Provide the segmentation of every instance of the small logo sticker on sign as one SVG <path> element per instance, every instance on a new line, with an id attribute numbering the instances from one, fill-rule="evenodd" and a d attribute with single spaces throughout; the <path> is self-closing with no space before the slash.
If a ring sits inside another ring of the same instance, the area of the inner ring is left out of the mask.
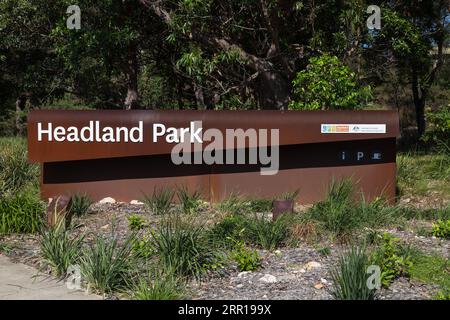
<path id="1" fill-rule="evenodd" d="M 358 133 L 365 134 L 363 133 L 369 134 L 371 133 L 384 134 L 386 133 L 386 124 L 321 124 L 321 134 L 346 133 Z"/>

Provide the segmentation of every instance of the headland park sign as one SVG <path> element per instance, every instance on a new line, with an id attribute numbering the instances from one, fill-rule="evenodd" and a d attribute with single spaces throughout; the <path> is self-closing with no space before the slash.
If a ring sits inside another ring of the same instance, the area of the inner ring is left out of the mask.
<path id="1" fill-rule="evenodd" d="M 382 195 L 390 199 L 395 198 L 396 149 L 396 138 L 399 133 L 398 113 L 391 111 L 160 111 L 147 110 L 125 111 L 67 111 L 37 110 L 31 112 L 28 119 L 29 161 L 41 163 L 41 194 L 44 199 L 80 193 L 89 195 L 94 201 L 110 196 L 119 201 L 139 200 L 156 188 L 182 186 L 201 192 L 205 200 L 216 202 L 221 201 L 233 194 L 240 194 L 252 198 L 272 198 L 285 192 L 300 190 L 299 203 L 312 203 L 323 199 L 330 182 L 347 177 L 352 178 L 368 199 Z"/>

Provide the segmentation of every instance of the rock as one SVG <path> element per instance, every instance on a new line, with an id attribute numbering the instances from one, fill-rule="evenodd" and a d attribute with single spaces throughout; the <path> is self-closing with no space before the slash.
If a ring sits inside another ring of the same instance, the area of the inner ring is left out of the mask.
<path id="1" fill-rule="evenodd" d="M 326 279 L 322 278 L 320 280 L 322 284 L 327 284 L 328 282 Z"/>
<path id="2" fill-rule="evenodd" d="M 277 278 L 275 276 L 268 274 L 265 275 L 261 278 L 259 280 L 260 282 L 267 283 L 275 283 L 277 282 Z"/>
<path id="3" fill-rule="evenodd" d="M 314 284 L 314 288 L 319 290 L 323 288 L 325 286 L 323 284 L 319 283 L 315 285 Z"/>
<path id="4" fill-rule="evenodd" d="M 116 200 L 110 197 L 107 197 L 99 201 L 99 204 L 112 204 L 116 203 Z"/>
<path id="5" fill-rule="evenodd" d="M 144 203 L 137 200 L 133 200 L 129 203 L 132 205 L 143 205 Z"/>
<path id="6" fill-rule="evenodd" d="M 278 256 L 282 256 L 280 255 L 282 254 L 280 250 L 277 250 L 273 252 Z"/>
<path id="7" fill-rule="evenodd" d="M 315 261 L 310 261 L 312 262 L 308 262 L 304 267 L 307 271 L 318 268 L 321 268 L 321 264 L 320 263 Z"/>
<path id="8" fill-rule="evenodd" d="M 235 287 L 239 289 L 243 287 L 243 284 L 239 284 Z"/>
<path id="9" fill-rule="evenodd" d="M 302 273 L 305 273 L 307 271 L 303 268 L 299 270 L 301 274 Z"/>
<path id="10" fill-rule="evenodd" d="M 250 273 L 252 272 L 246 271 L 242 271 L 244 272 L 240 272 L 237 277 L 240 278 L 244 277 L 245 276 Z"/>

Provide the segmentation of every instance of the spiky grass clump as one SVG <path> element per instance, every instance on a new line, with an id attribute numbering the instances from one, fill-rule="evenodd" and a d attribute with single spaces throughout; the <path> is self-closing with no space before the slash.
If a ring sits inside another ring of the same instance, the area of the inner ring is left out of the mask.
<path id="1" fill-rule="evenodd" d="M 174 191 L 168 188 L 155 188 L 152 194 L 144 196 L 144 203 L 150 213 L 157 214 L 166 214 L 170 212 L 171 205 L 174 195 Z"/>
<path id="2" fill-rule="evenodd" d="M 84 250 L 80 262 L 81 271 L 82 275 L 92 288 L 102 293 L 109 293 L 126 287 L 128 278 L 134 266 L 132 252 L 133 244 L 135 240 L 135 234 L 130 235 L 121 245 L 116 236 L 112 233 L 112 237 L 108 238 L 102 235 L 97 235 L 92 245 Z"/>
<path id="3" fill-rule="evenodd" d="M 206 262 L 213 256 L 212 249 L 208 244 L 205 236 L 204 227 L 183 221 L 177 214 L 161 222 L 163 223 L 153 232 L 154 245 L 156 253 L 165 270 L 169 270 L 175 274 L 181 276 L 187 276 L 200 277 L 204 270 L 203 265 Z"/>
<path id="4" fill-rule="evenodd" d="M 198 191 L 190 192 L 187 187 L 183 186 L 177 188 L 177 196 L 181 206 L 181 209 L 184 214 L 191 214 L 196 213 L 203 203 L 201 199 L 201 195 Z"/>
<path id="5" fill-rule="evenodd" d="M 66 274 L 69 267 L 78 263 L 84 238 L 84 236 L 79 237 L 70 235 L 70 230 L 65 229 L 61 222 L 59 225 L 49 228 L 41 233 L 40 242 L 41 254 L 43 258 L 51 267 L 56 277 L 61 278 L 65 277 Z"/>
<path id="6" fill-rule="evenodd" d="M 252 218 L 247 219 L 247 230 L 248 240 L 264 249 L 269 250 L 273 250 L 280 246 L 287 237 L 288 235 L 288 223 L 291 217 L 287 214 L 280 216 L 277 220 L 273 221 L 262 215 L 256 215 Z"/>
<path id="7" fill-rule="evenodd" d="M 334 285 L 331 293 L 334 299 L 341 300 L 373 300 L 377 298 L 376 288 L 369 288 L 367 269 L 369 265 L 369 259 L 364 250 L 365 249 L 355 248 L 353 247 L 348 253 L 340 257 L 338 265 L 331 273 L 331 277 Z"/>
<path id="8" fill-rule="evenodd" d="M 184 281 L 179 277 L 172 273 L 164 272 L 163 271 L 154 269 L 144 278 L 140 278 L 133 283 L 132 288 L 132 298 L 135 300 L 178 300 L 184 298 L 185 290 Z"/>
<path id="9" fill-rule="evenodd" d="M 80 217 L 81 217 L 85 215 L 89 212 L 89 209 L 93 202 L 87 195 L 83 194 L 77 194 L 72 197 L 70 204 L 69 211 L 69 212 L 74 215 Z"/>

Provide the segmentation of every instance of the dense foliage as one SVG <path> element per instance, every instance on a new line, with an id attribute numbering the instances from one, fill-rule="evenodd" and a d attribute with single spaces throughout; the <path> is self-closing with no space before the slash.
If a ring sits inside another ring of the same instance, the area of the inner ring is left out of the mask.
<path id="1" fill-rule="evenodd" d="M 371 96 L 371 92 L 370 87 L 359 87 L 357 82 L 356 75 L 346 66 L 342 65 L 336 56 L 323 55 L 319 57 L 314 57 L 310 59 L 306 70 L 299 72 L 293 82 L 293 100 L 290 104 L 291 109 L 307 110 L 328 109 L 355 109 L 363 106 Z"/>
<path id="2" fill-rule="evenodd" d="M 434 84 L 445 89 L 445 62 L 448 39 L 448 0 L 432 1 L 379 1 L 347 0 L 294 1 L 256 0 L 245 1 L 189 0 L 165 1 L 138 0 L 76 1 L 81 10 L 80 30 L 67 28 L 66 21 L 71 14 L 65 11 L 73 2 L 66 0 L 2 0 L 0 6 L 0 130 L 5 134 L 24 133 L 24 117 L 30 108 L 57 107 L 207 109 L 277 109 L 290 107 L 298 109 L 347 108 L 363 107 L 371 97 L 368 86 L 374 89 L 374 102 L 396 107 L 414 101 L 407 115 L 413 115 L 421 135 L 425 131 L 425 106 L 437 107 L 448 104 L 448 92 L 437 89 L 441 97 L 436 102 L 432 94 Z M 382 21 L 381 30 L 369 30 L 366 25 L 368 5 L 381 6 Z"/>

